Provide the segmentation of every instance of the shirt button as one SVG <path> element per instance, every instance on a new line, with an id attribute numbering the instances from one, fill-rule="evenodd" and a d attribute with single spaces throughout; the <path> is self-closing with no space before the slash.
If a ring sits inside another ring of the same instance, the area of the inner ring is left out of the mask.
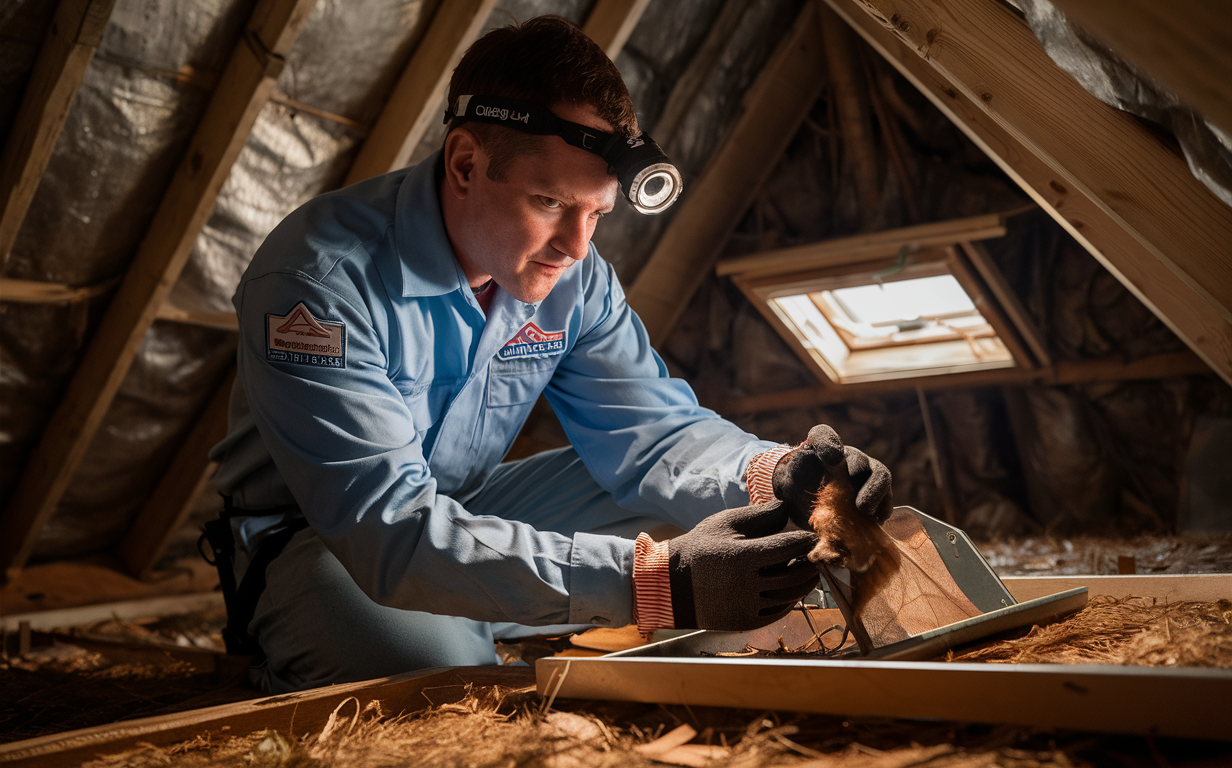
<path id="1" fill-rule="evenodd" d="M 593 616 L 590 621 L 590 623 L 598 625 L 606 626 L 610 624 L 610 620 L 606 617 L 602 616 Z"/>

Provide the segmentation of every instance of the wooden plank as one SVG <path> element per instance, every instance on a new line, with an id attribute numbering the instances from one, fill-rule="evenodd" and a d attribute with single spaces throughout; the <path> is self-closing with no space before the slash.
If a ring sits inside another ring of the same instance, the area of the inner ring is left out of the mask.
<path id="1" fill-rule="evenodd" d="M 404 167 L 432 121 L 443 119 L 438 107 L 445 97 L 452 72 L 467 49 L 479 35 L 497 0 L 451 0 L 438 4 L 431 22 L 391 94 L 381 114 L 348 172 L 344 186 Z"/>
<path id="2" fill-rule="evenodd" d="M 456 667 L 413 672 L 382 679 L 329 686 L 316 689 L 79 730 L 0 745 L 0 763 L 15 766 L 37 766 L 41 768 L 65 768 L 124 751 L 142 743 L 164 746 L 202 736 L 215 738 L 243 736 L 270 728 L 284 734 L 320 731 L 332 712 L 349 699 L 355 701 L 346 705 L 345 713 L 349 715 L 351 706 L 362 708 L 372 701 L 380 701 L 384 713 L 415 712 L 434 704 L 460 699 L 468 683 L 477 686 L 500 685 L 514 690 L 534 686 L 534 671 L 528 667 L 493 667 Z"/>
<path id="3" fill-rule="evenodd" d="M 856 4 L 888 27 L 964 94 L 980 103 L 986 113 L 1061 176 L 1061 181 L 1096 200 L 1180 279 L 1232 323 L 1232 211 L 1195 178 L 1182 157 L 1136 117 L 1101 103 L 1049 58 L 1024 21 L 1007 6 L 993 0 L 853 0 Z"/>
<path id="4" fill-rule="evenodd" d="M 678 211 L 628 293 L 628 301 L 647 327 L 652 343 L 658 344 L 665 338 L 712 267 L 722 247 L 764 183 L 820 92 L 824 67 L 815 3 L 806 3 L 789 35 L 779 46 L 744 99 L 744 112 L 696 183 L 686 190 Z"/>
<path id="5" fill-rule="evenodd" d="M 158 579 L 146 582 L 138 580 L 119 570 L 118 563 L 111 563 L 105 558 L 70 561 L 63 560 L 37 564 L 24 569 L 0 589 L 0 615 L 6 616 L 59 610 L 81 606 L 128 601 L 163 596 L 186 595 L 211 592 L 218 585 L 217 570 L 195 554 L 178 562 Z"/>
<path id="6" fill-rule="evenodd" d="M 113 288 L 120 282 L 118 278 L 87 286 L 73 286 L 57 283 L 0 277 L 0 301 L 23 303 L 44 303 L 61 304 L 85 301 L 105 293 Z"/>
<path id="7" fill-rule="evenodd" d="M 1185 196 L 1167 201 L 1158 209 L 1143 210 L 1129 189 L 1111 183 L 1094 191 L 1067 171 L 1055 169 L 1053 159 L 1038 150 L 1037 144 L 1003 124 L 1006 115 L 991 111 L 991 102 L 1001 107 L 1007 98 L 983 100 L 982 96 L 995 91 L 965 87 L 921 56 L 873 17 L 861 11 L 855 0 L 824 0 L 962 130 L 1028 194 L 1201 357 L 1224 379 L 1232 384 L 1232 327 L 1224 315 L 1166 265 L 1126 222 L 1121 207 L 1140 217 L 1154 217 L 1156 226 L 1178 230 L 1193 226 L 1202 231 L 1191 237 L 1202 238 L 1211 232 L 1205 221 L 1210 204 L 1219 205 L 1205 189 L 1197 190 L 1176 175 L 1188 173 L 1183 162 L 1132 118 L 1067 89 L 1065 94 L 1101 116 L 1109 144 L 1098 156 L 1121 149 L 1122 143 L 1108 131 L 1132 134 L 1135 149 L 1111 160 L 1135 180 L 1158 164 L 1170 165 L 1168 185 L 1182 187 L 1189 193 L 1210 198 L 1200 208 L 1173 219 L 1173 209 Z M 1048 60 L 1035 65 L 1043 75 L 1023 74 L 1032 87 L 1050 91 L 1047 99 L 1031 98 L 1031 103 L 1051 115 L 1066 113 L 1069 120 L 1081 123 L 1066 101 L 1048 88 L 1071 80 Z M 1039 43 L 1022 39 L 1022 21 L 1014 17 L 1012 21 L 1002 18 L 993 30 L 1012 29 L 1019 48 L 1031 51 Z M 1069 125 L 1049 125 L 1085 149 L 1091 140 L 1082 140 L 1081 130 Z M 1154 156 L 1149 168 L 1139 168 L 1135 153 L 1142 151 Z M 1148 177 L 1142 199 L 1155 200 L 1154 182 Z M 1210 221 L 1217 222 L 1230 214 L 1223 206 Z M 1012 90 L 1000 89 L 1002 96 L 1023 90 L 1017 83 Z M 1219 238 L 1207 238 L 1207 245 L 1218 248 Z M 1043 52 L 1036 50 L 1028 60 L 1035 62 Z M 1109 206 L 1104 198 L 1115 198 L 1118 207 Z M 1013 14 L 999 7 L 990 12 Z"/>
<path id="8" fill-rule="evenodd" d="M 961 242 L 959 246 L 966 259 L 974 268 L 1031 349 L 1037 361 L 1046 366 L 1053 364 L 1046 341 L 1031 317 L 983 245 L 976 242 Z"/>
<path id="9" fill-rule="evenodd" d="M 1018 602 L 1045 596 L 1082 586 L 1088 587 L 1090 597 L 1101 595 L 1117 598 L 1144 597 L 1170 602 L 1193 601 L 1213 602 L 1222 599 L 1232 599 L 1232 574 L 1157 574 L 1153 575 L 1101 575 L 1002 577 L 1002 582 Z"/>
<path id="10" fill-rule="evenodd" d="M 0 630 L 12 632 L 23 622 L 28 622 L 32 630 L 48 631 L 60 628 L 79 626 L 110 618 L 129 620 L 153 616 L 175 616 L 199 611 L 218 610 L 224 607 L 222 592 L 211 592 L 161 596 L 34 612 L 0 616 Z"/>
<path id="11" fill-rule="evenodd" d="M 1078 361 L 1058 361 L 1052 366 L 1029 370 L 1014 368 L 917 377 L 820 387 L 809 387 L 727 400 L 722 409 L 722 413 L 747 413 L 790 408 L 800 408 L 844 402 L 850 399 L 907 391 L 917 388 L 928 390 L 964 387 L 995 386 L 1051 385 L 1166 378 L 1176 376 L 1210 374 L 1210 370 L 1202 360 L 1191 353 L 1177 353 L 1147 357 L 1128 362 L 1116 358 Z"/>
<path id="12" fill-rule="evenodd" d="M 539 693 L 565 698 L 724 707 L 832 714 L 847 717 L 883 717 L 992 723 L 1101 732 L 1232 740 L 1232 670 L 1125 667 L 1109 665 L 989 664 L 904 661 L 795 660 L 744 658 L 644 658 L 631 657 L 540 659 L 536 666 Z"/>
<path id="13" fill-rule="evenodd" d="M 1114 5 L 1102 0 L 1053 0 L 1054 4 L 1075 23 L 1171 89 L 1182 101 L 1194 107 L 1207 119 L 1232 133 L 1232 66 L 1232 3 L 1227 0 L 1181 0 L 1165 3 L 1148 0 L 1119 0 Z"/>
<path id="14" fill-rule="evenodd" d="M 183 159 L 139 249 L 28 464 L 0 521 L 0 569 L 7 573 L 22 567 L 34 546 L 38 533 L 52 514 L 116 394 L 144 336 L 186 262 L 196 238 L 213 207 L 215 199 L 277 79 L 292 44 L 315 4 L 315 0 L 260 0 L 223 73 Z"/>
<path id="15" fill-rule="evenodd" d="M 755 277 L 772 274 L 843 265 L 897 255 L 903 247 L 912 251 L 937 246 L 947 246 L 966 241 L 989 239 L 1005 236 L 1004 214 L 987 214 L 979 216 L 931 223 L 834 239 L 719 261 L 714 269 L 719 276 L 740 274 Z"/>
<path id="16" fill-rule="evenodd" d="M 0 156 L 0 268 L 5 264 L 68 115 L 69 111 L 111 14 L 114 0 L 60 0 L 36 60 L 6 143 Z"/>
<path id="17" fill-rule="evenodd" d="M 650 0 L 598 0 L 588 16 L 583 31 L 602 48 L 613 61 L 619 56 L 620 52 L 649 4 Z"/>
<path id="18" fill-rule="evenodd" d="M 147 578 L 168 544 L 188 519 L 196 502 L 207 486 L 218 466 L 208 459 L 208 451 L 226 436 L 228 407 L 236 373 L 233 366 L 181 446 L 153 492 L 135 518 L 128 532 L 117 548 L 116 554 L 128 572 L 138 578 Z"/>
<path id="19" fill-rule="evenodd" d="M 159 308 L 156 315 L 156 319 L 179 323 L 232 331 L 238 331 L 239 326 L 237 317 L 234 311 L 221 312 L 184 309 L 168 302 L 164 302 Z"/>

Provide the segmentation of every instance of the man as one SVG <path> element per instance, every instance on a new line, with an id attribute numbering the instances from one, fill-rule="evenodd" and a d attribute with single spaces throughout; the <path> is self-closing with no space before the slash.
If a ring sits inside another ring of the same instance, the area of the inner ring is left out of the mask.
<path id="1" fill-rule="evenodd" d="M 609 267 L 589 243 L 597 221 L 618 203 L 619 183 L 602 157 L 554 135 L 534 135 L 469 117 L 467 96 L 514 99 L 548 121 L 569 121 L 585 146 L 596 136 L 639 137 L 633 106 L 615 65 L 576 26 L 551 16 L 495 31 L 475 43 L 454 72 L 449 97 L 453 118 L 442 150 L 423 163 L 315 199 L 287 217 L 257 252 L 234 297 L 241 328 L 229 435 L 215 450 L 241 587 L 229 607 L 231 641 L 252 632 L 266 658 L 256 681 L 267 691 L 284 691 L 441 665 L 495 663 L 493 639 L 547 624 L 744 629 L 781 617 L 818 582 L 815 568 L 803 559 L 817 539 L 808 530 L 785 531 L 789 509 L 776 502 L 750 508 L 746 468 L 767 503 L 772 472 L 789 449 L 759 440 L 698 405 L 687 385 L 669 377 Z M 539 394 L 545 393 L 573 446 L 515 462 L 500 464 Z M 864 488 L 868 510 L 888 505 L 888 472 L 848 449 L 858 475 L 884 478 Z M 668 542 L 633 536 L 666 522 L 689 532 Z M 796 451 L 775 480 L 791 483 L 795 467 L 818 455 L 816 446 Z M 799 482 L 818 483 L 815 460 Z"/>

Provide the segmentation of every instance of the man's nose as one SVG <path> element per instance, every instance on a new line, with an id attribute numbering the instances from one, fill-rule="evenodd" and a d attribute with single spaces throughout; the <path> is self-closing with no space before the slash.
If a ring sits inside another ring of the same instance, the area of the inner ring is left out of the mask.
<path id="1" fill-rule="evenodd" d="M 582 260 L 588 255 L 590 238 L 593 233 L 593 225 L 587 215 L 570 215 L 563 217 L 559 221 L 551 243 L 555 249 L 575 260 Z"/>

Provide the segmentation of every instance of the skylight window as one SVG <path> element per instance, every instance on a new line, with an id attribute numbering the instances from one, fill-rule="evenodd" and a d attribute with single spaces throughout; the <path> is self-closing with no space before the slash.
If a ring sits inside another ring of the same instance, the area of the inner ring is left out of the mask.
<path id="1" fill-rule="evenodd" d="M 988 269 L 972 270 L 967 249 L 970 245 L 911 246 L 908 236 L 920 227 L 742 258 L 720 264 L 720 274 L 728 274 L 824 383 L 844 384 L 1034 366 L 1013 324 L 1008 322 L 981 275 L 989 276 Z M 839 247 L 850 241 L 860 248 L 848 256 Z M 966 223 L 962 221 L 925 225 L 933 228 Z M 883 247 L 869 247 L 880 239 L 886 241 Z M 1009 295 L 1002 284 L 998 295 Z"/>

